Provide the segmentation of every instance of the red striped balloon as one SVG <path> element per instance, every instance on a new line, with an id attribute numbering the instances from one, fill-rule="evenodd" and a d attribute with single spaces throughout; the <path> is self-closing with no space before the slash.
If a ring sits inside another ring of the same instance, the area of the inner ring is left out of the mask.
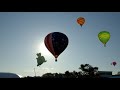
<path id="1" fill-rule="evenodd" d="M 49 33 L 46 37 L 45 36 L 44 43 L 46 47 L 52 54 L 55 58 L 55 61 L 57 61 L 58 56 L 65 50 L 68 45 L 68 37 L 64 34 L 60 32 L 51 32 L 53 33 Z"/>

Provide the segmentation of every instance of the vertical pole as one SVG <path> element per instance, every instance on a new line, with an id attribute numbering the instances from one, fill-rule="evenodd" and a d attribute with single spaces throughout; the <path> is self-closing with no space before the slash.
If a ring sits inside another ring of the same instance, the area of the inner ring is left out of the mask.
<path id="1" fill-rule="evenodd" d="M 36 77 L 35 67 L 34 69 L 35 77 Z"/>

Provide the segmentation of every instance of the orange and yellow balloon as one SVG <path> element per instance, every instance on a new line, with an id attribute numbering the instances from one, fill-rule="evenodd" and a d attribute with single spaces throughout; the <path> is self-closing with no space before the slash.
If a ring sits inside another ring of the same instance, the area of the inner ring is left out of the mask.
<path id="1" fill-rule="evenodd" d="M 82 27 L 85 22 L 85 18 L 81 17 L 80 16 L 77 20 L 77 23 Z"/>

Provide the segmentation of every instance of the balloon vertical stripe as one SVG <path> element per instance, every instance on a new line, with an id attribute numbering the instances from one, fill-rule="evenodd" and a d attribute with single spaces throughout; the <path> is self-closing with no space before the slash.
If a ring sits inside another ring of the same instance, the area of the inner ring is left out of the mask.
<path id="1" fill-rule="evenodd" d="M 52 34 L 48 34 L 47 38 L 46 36 L 44 42 L 46 47 L 48 47 L 48 49 L 54 56 L 55 54 L 52 43 Z"/>

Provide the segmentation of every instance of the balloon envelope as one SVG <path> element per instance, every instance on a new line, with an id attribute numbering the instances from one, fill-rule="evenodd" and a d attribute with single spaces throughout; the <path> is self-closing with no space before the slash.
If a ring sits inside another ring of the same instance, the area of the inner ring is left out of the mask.
<path id="1" fill-rule="evenodd" d="M 45 37 L 44 42 L 46 47 L 52 54 L 56 59 L 57 62 L 57 57 L 65 50 L 68 45 L 68 37 L 64 34 L 60 32 L 53 32 L 51 33 L 50 33 Z"/>
<path id="2" fill-rule="evenodd" d="M 98 35 L 99 40 L 104 44 L 105 47 L 107 45 L 105 44 L 109 41 L 110 37 L 110 33 L 107 31 L 101 31 Z"/>
<path id="3" fill-rule="evenodd" d="M 117 63 L 115 62 L 113 62 L 110 64 L 115 66 Z"/>
<path id="4" fill-rule="evenodd" d="M 81 28 L 82 26 L 85 22 L 85 18 L 81 17 L 80 16 L 77 20 L 77 22 L 80 26 L 81 24 Z"/>
<path id="5" fill-rule="evenodd" d="M 41 53 L 39 53 L 37 54 L 38 58 L 36 58 L 37 60 L 37 66 L 38 66 L 44 63 L 45 62 L 47 61 L 45 60 L 44 56 L 41 56 Z"/>
<path id="6" fill-rule="evenodd" d="M 117 63 L 115 62 L 113 62 L 114 67 Z"/>

